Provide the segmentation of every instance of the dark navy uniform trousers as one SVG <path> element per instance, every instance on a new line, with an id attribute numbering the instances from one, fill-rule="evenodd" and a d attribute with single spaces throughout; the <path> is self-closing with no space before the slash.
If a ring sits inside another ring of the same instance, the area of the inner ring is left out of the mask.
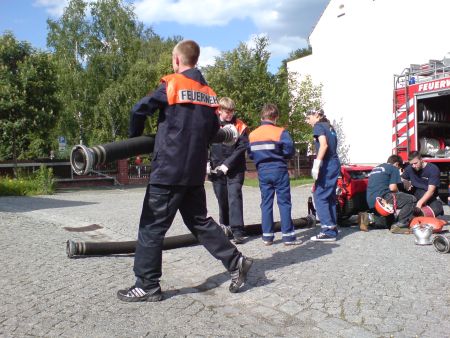
<path id="1" fill-rule="evenodd" d="M 138 239 L 135 256 L 134 271 L 137 278 L 136 286 L 145 289 L 149 289 L 159 284 L 162 273 L 161 269 L 162 261 L 163 240 L 167 231 L 170 227 L 177 212 L 179 210 L 185 224 L 197 239 L 215 258 L 221 260 L 227 271 L 232 271 L 238 268 L 238 261 L 241 255 L 236 248 L 225 235 L 223 231 L 211 217 L 207 217 L 206 198 L 204 186 L 178 186 L 156 185 L 148 184 L 139 226 Z"/>
<path id="2" fill-rule="evenodd" d="M 244 235 L 243 203 L 242 188 L 245 176 L 244 171 L 227 176 L 215 177 L 211 177 L 212 182 L 215 194 L 218 200 L 219 206 L 219 220 L 221 224 L 229 225 L 234 235 Z"/>

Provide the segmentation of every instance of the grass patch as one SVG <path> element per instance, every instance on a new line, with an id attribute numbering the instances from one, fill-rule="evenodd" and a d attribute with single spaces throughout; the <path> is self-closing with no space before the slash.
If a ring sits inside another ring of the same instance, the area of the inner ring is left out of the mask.
<path id="1" fill-rule="evenodd" d="M 0 196 L 27 196 L 47 194 L 52 194 L 55 190 L 55 184 L 53 176 L 53 170 L 43 165 L 35 172 L 28 176 L 22 176 L 20 175 L 16 178 L 0 177 Z"/>
<path id="2" fill-rule="evenodd" d="M 307 184 L 311 184 L 314 182 L 313 178 L 309 176 L 305 176 L 305 177 L 294 178 L 290 178 L 290 185 L 291 187 L 295 187 Z M 250 179 L 252 178 L 246 178 L 244 181 L 244 185 L 247 186 L 255 187 L 259 187 L 259 182 L 258 178 Z"/>

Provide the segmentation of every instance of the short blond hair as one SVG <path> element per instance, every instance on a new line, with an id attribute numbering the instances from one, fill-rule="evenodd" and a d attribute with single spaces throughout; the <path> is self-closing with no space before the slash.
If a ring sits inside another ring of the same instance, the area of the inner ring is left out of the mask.
<path id="1" fill-rule="evenodd" d="M 231 98 L 227 97 L 222 97 L 219 101 L 219 108 L 227 110 L 231 110 L 234 111 L 235 109 L 235 103 Z"/>
<path id="2" fill-rule="evenodd" d="M 194 66 L 197 64 L 200 53 L 200 47 L 195 41 L 191 40 L 183 40 L 176 45 L 173 50 L 173 53 L 179 57 L 182 64 L 188 66 Z"/>

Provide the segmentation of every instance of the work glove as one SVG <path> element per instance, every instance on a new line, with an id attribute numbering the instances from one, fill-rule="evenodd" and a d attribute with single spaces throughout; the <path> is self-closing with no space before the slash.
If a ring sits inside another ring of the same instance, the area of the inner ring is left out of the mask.
<path id="1" fill-rule="evenodd" d="M 228 167 L 225 165 L 224 164 L 220 165 L 220 166 L 216 168 L 216 172 L 217 176 L 219 176 L 226 175 L 228 171 Z"/>
<path id="2" fill-rule="evenodd" d="M 210 175 L 211 173 L 211 165 L 209 161 L 207 162 L 206 171 L 207 175 Z"/>
<path id="3" fill-rule="evenodd" d="M 315 159 L 313 165 L 313 167 L 311 171 L 311 174 L 314 180 L 317 180 L 319 173 L 320 168 L 322 164 L 322 160 Z"/>
<path id="4" fill-rule="evenodd" d="M 229 138 L 227 138 L 227 142 L 223 142 L 223 144 L 229 146 L 233 146 L 237 141 L 239 137 L 239 134 L 236 128 L 233 124 L 229 123 L 231 124 L 227 124 L 221 128 L 225 131 L 226 131 L 229 136 Z"/>

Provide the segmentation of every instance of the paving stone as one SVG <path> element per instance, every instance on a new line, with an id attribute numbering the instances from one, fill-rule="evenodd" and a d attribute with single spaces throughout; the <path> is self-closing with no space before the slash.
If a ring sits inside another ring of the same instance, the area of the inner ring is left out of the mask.
<path id="1" fill-rule="evenodd" d="M 279 241 L 270 247 L 263 246 L 259 237 L 254 237 L 238 247 L 244 254 L 254 258 L 255 262 L 243 293 L 233 294 L 228 293 L 229 273 L 201 245 L 165 251 L 163 255 L 163 273 L 161 284 L 166 298 L 162 302 L 130 304 L 116 300 L 116 290 L 133 285 L 133 255 L 125 255 L 67 258 L 65 248 L 67 239 L 82 241 L 112 241 L 135 240 L 144 191 L 144 187 L 112 188 L 66 191 L 50 196 L 24 197 L 0 197 L 0 300 L 0 337 L 152 337 L 156 336 L 221 337 L 390 337 L 447 337 L 450 329 L 450 310 L 450 286 L 448 282 L 450 255 L 440 255 L 431 247 L 419 247 L 413 244 L 413 236 L 396 236 L 382 230 L 373 230 L 362 234 L 357 227 L 341 228 L 341 238 L 335 243 L 315 243 L 308 240 L 318 229 L 297 229 L 297 235 L 305 242 L 296 248 L 285 248 Z M 260 223 L 259 189 L 244 187 L 245 223 Z M 293 218 L 305 216 L 310 187 L 292 188 Z M 218 207 L 211 185 L 207 183 L 208 212 L 213 218 L 218 219 Z M 167 236 L 188 233 L 178 214 Z M 91 232 L 68 232 L 63 228 L 87 226 L 98 223 L 102 228 Z M 446 205 L 446 216 L 450 210 Z"/>
<path id="2" fill-rule="evenodd" d="M 290 315 L 294 315 L 302 310 L 302 308 L 296 302 L 290 301 L 288 301 L 278 307 L 279 309 L 280 310 Z"/>

